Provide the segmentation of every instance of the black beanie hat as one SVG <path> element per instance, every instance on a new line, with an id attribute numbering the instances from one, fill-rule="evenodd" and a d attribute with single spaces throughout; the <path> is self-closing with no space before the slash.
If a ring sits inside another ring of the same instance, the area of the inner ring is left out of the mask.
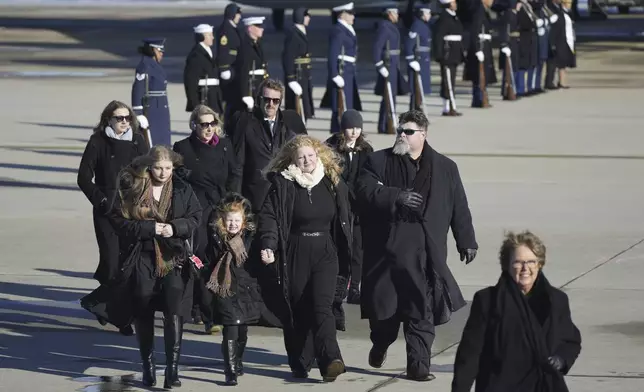
<path id="1" fill-rule="evenodd" d="M 341 130 L 356 128 L 363 128 L 363 120 L 361 115 L 358 111 L 353 109 L 349 109 L 342 115 L 341 124 Z"/>

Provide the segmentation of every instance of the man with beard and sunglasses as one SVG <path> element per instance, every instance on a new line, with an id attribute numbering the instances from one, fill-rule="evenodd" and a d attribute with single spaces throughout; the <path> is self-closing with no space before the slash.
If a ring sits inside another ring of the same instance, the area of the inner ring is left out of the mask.
<path id="1" fill-rule="evenodd" d="M 363 277 L 361 291 L 361 317 L 369 320 L 372 345 L 368 360 L 371 367 L 380 368 L 384 364 L 388 348 L 396 339 L 402 322 L 407 352 L 407 378 L 417 381 L 429 381 L 435 378 L 430 372 L 431 349 L 435 336 L 435 326 L 448 322 L 452 313 L 464 307 L 466 303 L 456 281 L 447 265 L 447 235 L 451 226 L 461 260 L 470 263 L 476 256 L 477 244 L 467 199 L 457 166 L 452 160 L 435 151 L 426 141 L 429 121 L 420 110 L 412 110 L 400 115 L 396 141 L 393 147 L 375 152 L 369 156 L 358 179 L 356 195 L 363 208 L 363 242 L 370 245 L 364 249 Z"/>
<path id="2" fill-rule="evenodd" d="M 252 111 L 237 111 L 228 124 L 227 134 L 232 136 L 232 142 L 238 164 L 242 169 L 241 194 L 251 202 L 253 213 L 257 213 L 261 207 L 270 186 L 269 182 L 262 176 L 262 171 L 285 143 L 297 134 L 306 134 L 306 128 L 300 116 L 293 110 L 280 110 L 280 106 L 284 96 L 285 88 L 281 81 L 274 79 L 265 79 L 259 87 Z"/>

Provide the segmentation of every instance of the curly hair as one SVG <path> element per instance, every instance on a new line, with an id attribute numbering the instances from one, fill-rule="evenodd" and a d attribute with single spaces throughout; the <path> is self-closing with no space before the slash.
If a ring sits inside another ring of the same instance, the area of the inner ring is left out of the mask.
<path id="1" fill-rule="evenodd" d="M 128 219 L 143 220 L 152 219 L 159 215 L 153 203 L 151 207 L 143 206 L 139 202 L 142 198 L 144 192 L 149 191 L 152 179 L 150 168 L 156 163 L 165 160 L 172 161 L 175 168 L 182 165 L 183 161 L 183 157 L 166 146 L 158 145 L 152 148 L 146 155 L 140 156 L 133 160 L 131 164 L 122 169 L 118 177 L 118 193 L 121 200 L 121 212 L 123 216 Z"/>
<path id="2" fill-rule="evenodd" d="M 499 252 L 499 258 L 502 269 L 505 270 L 509 265 L 512 260 L 514 252 L 519 246 L 525 246 L 531 250 L 536 256 L 540 266 L 543 267 L 546 262 L 546 246 L 540 238 L 528 230 L 519 233 L 509 232 L 505 234 L 505 237 Z"/>
<path id="3" fill-rule="evenodd" d="M 190 129 L 194 132 L 198 124 L 200 117 L 207 115 L 212 115 L 216 124 L 214 131 L 218 137 L 222 137 L 223 133 L 223 129 L 222 128 L 223 122 L 219 114 L 218 114 L 211 108 L 205 105 L 197 105 L 190 115 L 189 122 Z"/>
<path id="4" fill-rule="evenodd" d="M 227 231 L 225 223 L 225 218 L 228 213 L 241 213 L 243 220 L 241 231 L 254 232 L 256 229 L 255 217 L 252 210 L 250 201 L 245 198 L 241 195 L 237 193 L 230 193 L 223 199 L 220 202 L 216 208 L 214 216 L 214 220 L 210 221 L 210 226 L 214 228 L 224 239 L 227 235 Z"/>
<path id="5" fill-rule="evenodd" d="M 295 163 L 296 154 L 298 149 L 302 147 L 309 147 L 313 148 L 324 166 L 325 174 L 335 186 L 339 183 L 342 171 L 341 164 L 341 158 L 333 149 L 323 142 L 308 135 L 299 135 L 285 143 L 280 150 L 263 171 L 265 177 L 270 173 L 279 173 L 287 169 L 290 165 Z"/>
<path id="6" fill-rule="evenodd" d="M 100 116 L 99 123 L 94 127 L 93 132 L 96 133 L 104 131 L 109 124 L 109 122 L 114 113 L 118 109 L 127 109 L 129 112 L 130 122 L 130 126 L 133 132 L 137 132 L 139 129 L 139 124 L 136 115 L 130 106 L 120 101 L 114 100 L 109 102 L 102 112 Z"/>

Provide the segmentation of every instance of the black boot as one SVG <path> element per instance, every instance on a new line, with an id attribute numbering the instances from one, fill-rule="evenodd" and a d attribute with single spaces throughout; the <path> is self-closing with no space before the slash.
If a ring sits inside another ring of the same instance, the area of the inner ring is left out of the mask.
<path id="1" fill-rule="evenodd" d="M 224 360 L 224 364 L 225 368 L 224 371 L 226 380 L 226 384 L 233 386 L 238 384 L 237 377 L 237 364 L 238 342 L 235 340 L 223 340 L 222 343 L 222 352 Z"/>
<path id="2" fill-rule="evenodd" d="M 164 317 L 164 335 L 166 359 L 166 364 L 164 388 L 169 389 L 173 387 L 180 387 L 181 383 L 178 372 L 183 327 L 183 323 L 181 317 L 177 315 L 173 315 Z"/>
<path id="3" fill-rule="evenodd" d="M 139 345 L 139 347 L 142 363 L 142 383 L 146 386 L 150 387 L 156 385 L 156 369 L 154 357 L 154 316 L 138 318 L 135 321 L 136 334 Z"/>
<path id="4" fill-rule="evenodd" d="M 236 355 L 237 363 L 237 375 L 240 376 L 244 374 L 243 357 L 248 338 L 248 327 L 244 325 L 239 327 L 239 336 L 237 340 L 237 357 Z"/>

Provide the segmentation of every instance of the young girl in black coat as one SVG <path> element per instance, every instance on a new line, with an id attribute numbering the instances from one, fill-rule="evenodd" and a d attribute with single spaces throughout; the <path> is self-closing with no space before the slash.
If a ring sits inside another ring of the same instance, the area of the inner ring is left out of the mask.
<path id="1" fill-rule="evenodd" d="M 262 315 L 263 305 L 258 284 L 251 270 L 252 264 L 248 259 L 250 247 L 255 229 L 255 224 L 249 201 L 238 194 L 232 193 L 223 199 L 210 216 L 208 228 L 208 243 L 206 251 L 207 263 L 203 277 L 211 297 L 207 299 L 207 303 L 211 303 L 215 310 L 213 313 L 217 323 L 224 325 L 223 332 L 222 351 L 225 363 L 226 385 L 237 385 L 237 376 L 243 374 L 243 356 L 248 337 L 248 324 L 257 324 Z"/>

